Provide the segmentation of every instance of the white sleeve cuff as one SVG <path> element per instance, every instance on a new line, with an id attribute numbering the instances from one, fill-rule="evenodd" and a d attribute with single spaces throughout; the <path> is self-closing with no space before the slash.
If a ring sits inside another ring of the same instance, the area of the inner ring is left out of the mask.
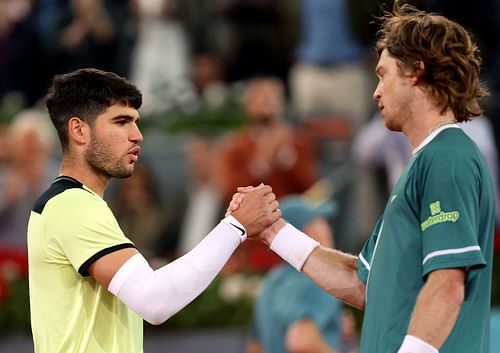
<path id="1" fill-rule="evenodd" d="M 280 230 L 272 242 L 270 248 L 286 261 L 299 271 L 301 271 L 305 262 L 313 250 L 320 245 L 317 241 L 311 238 L 290 224 L 288 224 Z"/>
<path id="2" fill-rule="evenodd" d="M 397 353 L 439 353 L 439 350 L 433 346 L 417 337 L 410 335 L 406 335 L 404 339 L 402 344 Z"/>
<path id="3" fill-rule="evenodd" d="M 247 233 L 245 228 L 236 218 L 231 215 L 229 215 L 220 222 L 223 222 L 229 224 L 231 229 L 238 235 L 240 239 L 240 243 L 244 242 L 247 238 Z"/>

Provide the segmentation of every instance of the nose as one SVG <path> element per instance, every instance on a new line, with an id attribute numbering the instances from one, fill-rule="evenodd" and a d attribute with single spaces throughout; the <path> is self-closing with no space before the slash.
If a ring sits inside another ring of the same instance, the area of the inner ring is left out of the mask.
<path id="1" fill-rule="evenodd" d="M 372 96 L 374 100 L 380 100 L 381 96 L 380 83 L 379 83 L 374 91 L 373 96 Z"/>
<path id="2" fill-rule="evenodd" d="M 130 140 L 136 143 L 139 143 L 143 141 L 144 139 L 142 134 L 137 124 L 134 124 L 134 126 L 133 130 L 131 134 Z"/>

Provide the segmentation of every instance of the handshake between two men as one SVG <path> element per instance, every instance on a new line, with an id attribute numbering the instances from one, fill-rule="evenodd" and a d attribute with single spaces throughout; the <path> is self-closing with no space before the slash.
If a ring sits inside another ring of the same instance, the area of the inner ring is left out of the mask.
<path id="1" fill-rule="evenodd" d="M 234 194 L 225 214 L 227 222 L 235 226 L 231 222 L 231 218 L 233 218 L 242 225 L 248 238 L 261 241 L 293 266 L 300 272 L 303 265 L 309 255 L 320 244 L 315 240 L 307 236 L 297 237 L 292 234 L 300 232 L 282 219 L 278 201 L 270 186 L 262 184 L 256 187 L 251 186 L 243 187 L 238 187 L 237 192 Z"/>

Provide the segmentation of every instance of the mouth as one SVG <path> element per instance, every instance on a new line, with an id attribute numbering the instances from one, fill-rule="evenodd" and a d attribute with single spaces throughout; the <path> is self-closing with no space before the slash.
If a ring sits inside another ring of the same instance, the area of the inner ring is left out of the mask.
<path id="1" fill-rule="evenodd" d="M 135 147 L 131 149 L 128 153 L 129 157 L 133 160 L 132 161 L 136 162 L 138 161 L 138 157 L 141 149 L 139 146 L 135 146 Z"/>

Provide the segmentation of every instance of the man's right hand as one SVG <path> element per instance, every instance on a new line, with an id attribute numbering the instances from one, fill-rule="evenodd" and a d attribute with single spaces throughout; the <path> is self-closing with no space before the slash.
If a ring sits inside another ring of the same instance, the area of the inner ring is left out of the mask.
<path id="1" fill-rule="evenodd" d="M 270 186 L 261 184 L 260 186 L 248 190 L 242 198 L 237 209 L 232 211 L 231 215 L 237 219 L 246 229 L 248 237 L 255 238 L 261 233 L 280 219 L 281 213 L 278 208 L 279 204 Z"/>

